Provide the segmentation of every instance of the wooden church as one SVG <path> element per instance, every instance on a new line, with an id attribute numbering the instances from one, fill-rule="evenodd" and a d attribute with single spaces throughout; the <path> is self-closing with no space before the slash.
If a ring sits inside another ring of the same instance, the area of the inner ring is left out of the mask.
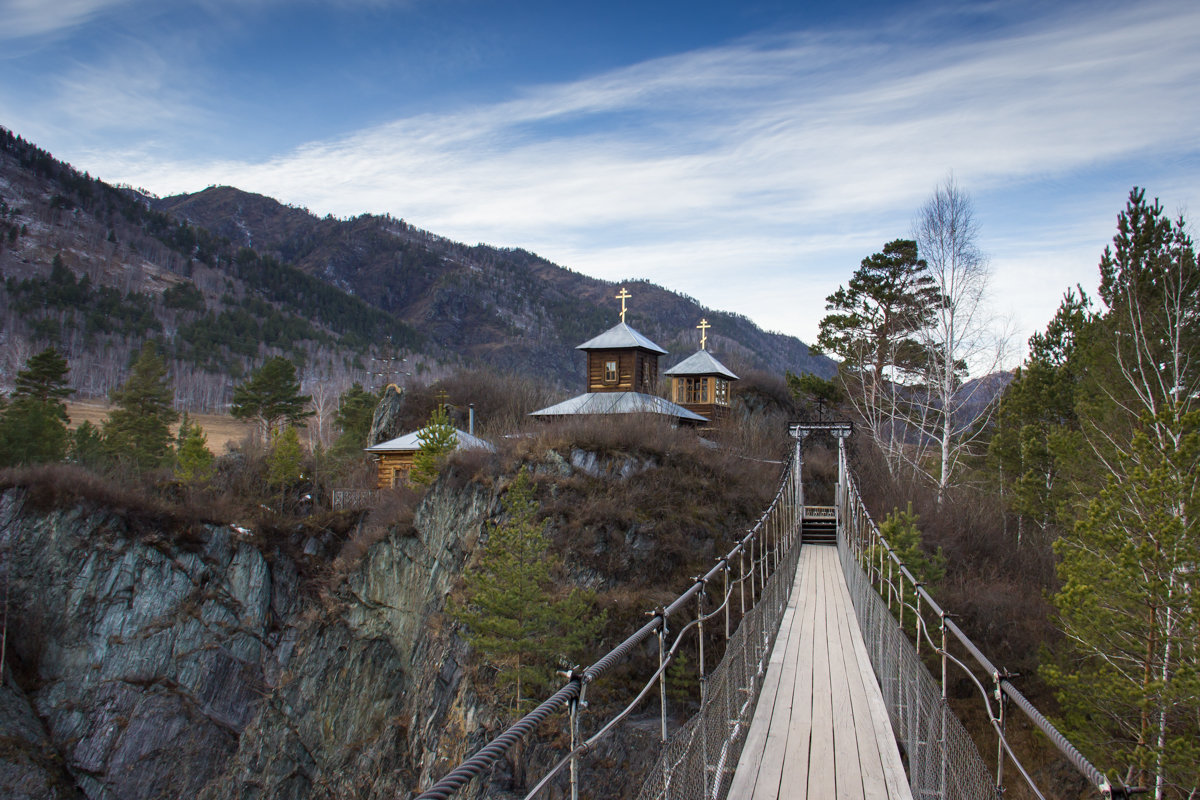
<path id="1" fill-rule="evenodd" d="M 626 301 L 631 295 L 623 288 L 615 297 L 621 301 L 620 323 L 576 348 L 586 353 L 586 392 L 563 402 L 531 413 L 535 417 L 548 418 L 585 415 L 626 414 L 641 413 L 670 417 L 684 424 L 703 425 L 709 422 L 706 417 L 655 394 L 659 377 L 658 358 L 668 352 L 625 323 Z"/>
<path id="2" fill-rule="evenodd" d="M 706 418 L 715 423 L 729 416 L 731 409 L 732 383 L 738 380 L 738 376 L 728 369 L 707 350 L 707 330 L 712 326 L 703 318 L 697 328 L 701 330 L 700 350 L 680 363 L 664 372 L 671 380 L 671 397 L 674 402 L 691 411 Z"/>

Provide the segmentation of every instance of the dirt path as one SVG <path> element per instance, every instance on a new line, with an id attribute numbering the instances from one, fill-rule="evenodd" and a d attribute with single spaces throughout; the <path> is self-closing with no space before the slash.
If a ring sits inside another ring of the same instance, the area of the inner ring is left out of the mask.
<path id="1" fill-rule="evenodd" d="M 189 418 L 200 425 L 208 437 L 208 448 L 215 454 L 220 454 L 226 451 L 227 445 L 239 443 L 253 431 L 253 425 L 235 419 L 227 415 L 191 413 Z M 86 420 L 99 427 L 106 417 L 111 406 L 107 404 L 92 402 L 66 402 L 67 409 L 70 420 L 69 428 L 73 429 Z"/>

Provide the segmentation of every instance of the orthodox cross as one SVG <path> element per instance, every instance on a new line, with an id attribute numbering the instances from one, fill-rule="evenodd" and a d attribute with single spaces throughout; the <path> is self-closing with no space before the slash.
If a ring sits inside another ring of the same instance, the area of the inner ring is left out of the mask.
<path id="1" fill-rule="evenodd" d="M 623 286 L 619 292 L 615 297 L 621 301 L 620 319 L 622 323 L 624 323 L 627 309 L 625 300 L 632 296 Z"/>
<path id="2" fill-rule="evenodd" d="M 706 319 L 702 319 L 701 323 L 695 327 L 701 330 L 701 338 L 700 347 L 702 350 L 706 349 L 707 335 L 707 331 L 711 326 Z"/>

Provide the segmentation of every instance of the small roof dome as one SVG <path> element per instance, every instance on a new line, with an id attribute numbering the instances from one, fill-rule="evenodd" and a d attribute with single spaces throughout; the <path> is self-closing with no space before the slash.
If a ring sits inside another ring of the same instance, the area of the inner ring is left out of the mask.
<path id="1" fill-rule="evenodd" d="M 733 373 L 706 350 L 699 350 L 676 366 L 664 371 L 663 375 L 674 376 L 716 376 L 731 380 L 739 380 L 738 376 Z"/>
<path id="2" fill-rule="evenodd" d="M 638 348 L 662 355 L 669 353 L 625 323 L 621 322 L 607 331 L 580 345 L 575 349 L 587 351 Z"/>

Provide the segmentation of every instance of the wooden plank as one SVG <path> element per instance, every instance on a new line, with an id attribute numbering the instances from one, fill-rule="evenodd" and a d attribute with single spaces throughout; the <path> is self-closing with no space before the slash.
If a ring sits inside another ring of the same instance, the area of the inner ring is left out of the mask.
<path id="1" fill-rule="evenodd" d="M 876 739 L 870 707 L 867 700 L 868 687 L 876 689 L 873 674 L 864 674 L 863 667 L 856 655 L 855 640 L 861 641 L 861 634 L 844 581 L 838 593 L 838 609 L 836 617 L 842 630 L 842 654 L 849 692 L 849 714 L 853 717 L 856 736 L 857 756 L 864 800 L 886 800 L 890 797 L 889 784 L 882 764 L 881 743 Z M 886 744 L 895 751 L 894 741 Z M 871 670 L 868 663 L 866 669 Z"/>
<path id="2" fill-rule="evenodd" d="M 819 593 L 816 606 L 817 614 L 816 637 L 814 641 L 812 722 L 812 737 L 810 747 L 808 797 L 837 797 L 833 740 L 833 727 L 834 723 L 831 690 L 827 618 L 828 614 L 827 596 L 830 589 L 826 575 L 821 570 L 819 579 L 813 582 Z M 812 557 L 819 558 L 819 553 L 814 552 Z M 820 549 L 812 546 L 813 551 Z"/>
<path id="3" fill-rule="evenodd" d="M 779 683 L 783 674 L 781 663 L 794 626 L 791 624 L 798 595 L 794 585 L 793 590 L 781 621 L 779 631 L 772 651 L 763 685 L 739 760 L 729 794 L 730 797 L 750 797 L 755 790 L 777 698 Z"/>
<path id="4" fill-rule="evenodd" d="M 785 648 L 777 641 L 776 650 L 782 656 L 777 660 L 773 657 L 770 669 L 777 670 L 780 675 L 774 712 L 770 721 L 770 728 L 764 747 L 764 752 L 754 793 L 749 796 L 756 800 L 775 800 L 779 795 L 780 779 L 791 748 L 789 740 L 790 720 L 795 710 L 793 704 L 797 699 L 794 694 L 795 684 L 793 677 L 801 638 L 800 634 L 801 628 L 795 621 L 797 613 L 802 613 L 804 598 L 802 586 L 804 579 L 804 570 L 798 568 L 789 599 L 790 618 Z M 785 635 L 781 630 L 780 639 Z"/>
<path id="5" fill-rule="evenodd" d="M 836 548 L 823 548 L 821 560 L 827 579 L 828 592 L 827 599 L 828 606 L 827 619 L 829 648 L 831 695 L 835 712 L 833 735 L 834 739 L 834 759 L 838 798 L 848 800 L 864 800 L 864 779 L 861 766 L 856 725 L 857 720 L 853 712 L 853 683 L 857 681 L 861 692 L 861 680 L 857 674 L 848 674 L 844 650 L 850 647 L 843 617 L 845 588 L 838 566 Z"/>
<path id="6" fill-rule="evenodd" d="M 871 725 L 871 731 L 876 742 L 889 798 L 898 798 L 902 800 L 912 800 L 911 792 L 891 726 L 882 693 L 877 683 L 865 643 L 860 633 L 852 638 L 852 650 L 859 667 L 858 672 L 862 676 Z M 853 615 L 853 609 L 849 607 L 850 622 L 859 632 L 857 620 Z"/>
<path id="7" fill-rule="evenodd" d="M 814 650 L 818 618 L 817 602 L 820 588 L 817 584 L 816 560 L 812 557 L 814 548 L 802 548 L 801 563 L 805 568 L 803 585 L 797 589 L 803 591 L 802 610 L 795 623 L 799 627 L 797 659 L 794 664 L 794 689 L 793 712 L 788 724 L 790 752 L 784 766 L 780 781 L 780 795 L 788 797 L 806 797 L 808 792 L 812 723 Z"/>

